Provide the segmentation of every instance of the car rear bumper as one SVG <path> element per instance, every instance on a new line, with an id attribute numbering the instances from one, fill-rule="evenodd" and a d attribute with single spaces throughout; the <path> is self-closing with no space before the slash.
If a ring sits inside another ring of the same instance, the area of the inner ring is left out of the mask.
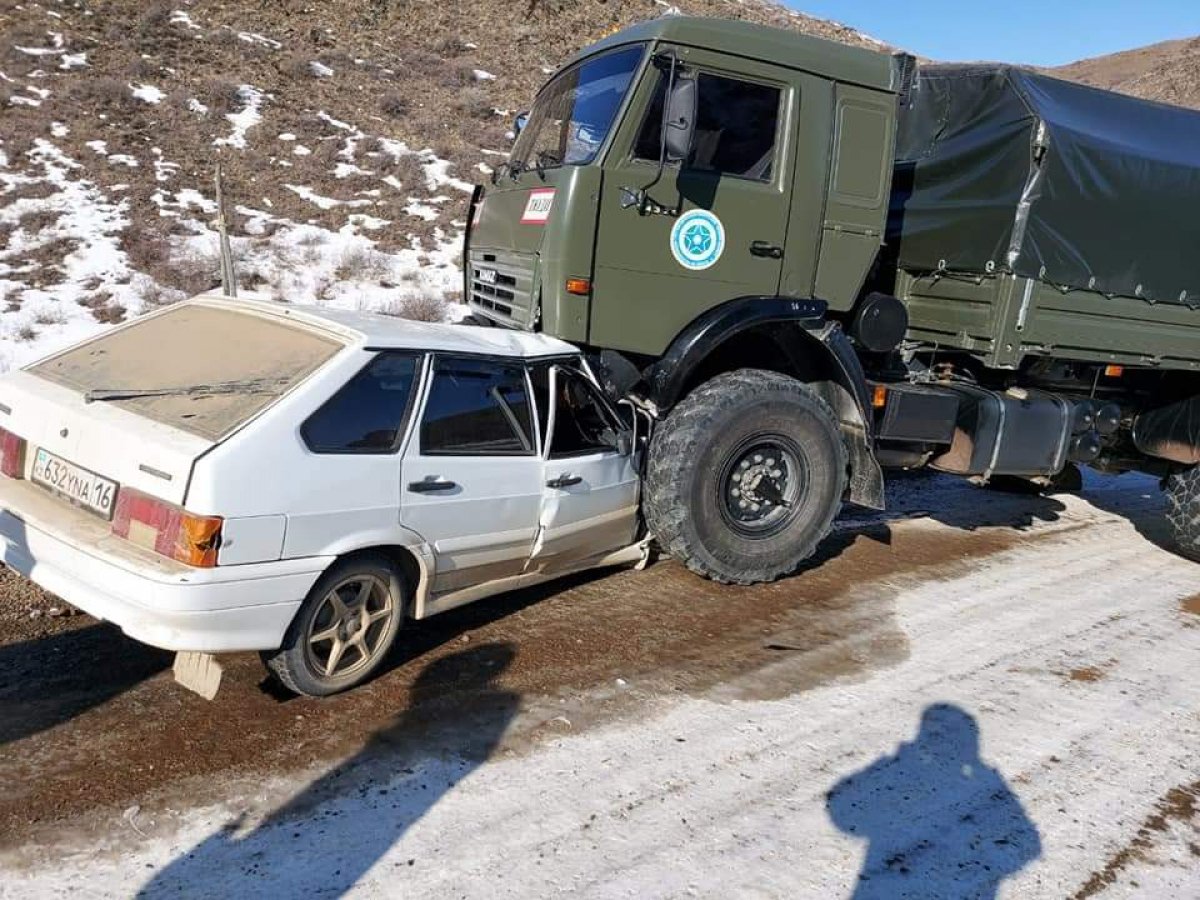
<path id="1" fill-rule="evenodd" d="M 67 602 L 100 619 L 112 622 L 134 639 L 161 648 L 212 653 L 277 649 L 303 598 L 333 559 L 311 558 L 198 570 L 157 556 L 110 535 L 107 523 L 70 507 L 28 483 L 0 478 L 0 561 Z"/>

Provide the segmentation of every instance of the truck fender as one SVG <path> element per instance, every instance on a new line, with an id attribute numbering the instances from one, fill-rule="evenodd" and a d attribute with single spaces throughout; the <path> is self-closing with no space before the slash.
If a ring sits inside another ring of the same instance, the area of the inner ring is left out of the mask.
<path id="1" fill-rule="evenodd" d="M 767 335 L 786 362 L 780 368 L 784 373 L 799 377 L 818 389 L 839 418 L 850 456 L 851 473 L 848 497 L 855 503 L 875 509 L 884 509 L 883 473 L 874 455 L 870 393 L 864 372 L 851 342 L 838 323 L 825 321 L 826 304 L 820 300 L 759 296 L 732 300 L 704 312 L 677 335 L 663 357 L 644 374 L 649 398 L 660 411 L 674 407 L 698 376 L 719 374 L 705 369 L 718 354 L 738 339 L 765 326 L 772 326 Z M 754 360 L 741 364 L 753 368 Z"/>
<path id="2" fill-rule="evenodd" d="M 694 375 L 718 347 L 739 335 L 766 324 L 788 322 L 802 323 L 807 326 L 821 326 L 827 307 L 824 301 L 795 299 L 766 296 L 755 296 L 732 300 L 707 310 L 691 322 L 675 337 L 664 355 L 651 369 L 646 378 L 649 388 L 650 399 L 661 409 L 669 409 L 682 398 L 685 389 Z"/>

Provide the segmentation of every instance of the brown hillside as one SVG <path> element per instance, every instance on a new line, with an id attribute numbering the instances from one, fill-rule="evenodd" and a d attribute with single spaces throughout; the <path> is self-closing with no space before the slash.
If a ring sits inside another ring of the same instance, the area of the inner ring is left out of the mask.
<path id="1" fill-rule="evenodd" d="M 1114 54 L 1084 60 L 1065 66 L 1048 70 L 1050 74 L 1147 99 L 1200 108 L 1200 37 L 1170 41 Z"/>
<path id="2" fill-rule="evenodd" d="M 224 0 L 94 0 L 0 0 L 0 294 L 14 312 L 29 285 L 49 289 L 73 276 L 61 260 L 87 237 L 62 225 L 69 202 L 58 181 L 91 183 L 93 200 L 122 208 L 130 224 L 118 236 L 131 270 L 188 293 L 212 280 L 210 252 L 200 261 L 180 257 L 207 230 L 213 166 L 222 159 L 238 232 L 254 239 L 241 245 L 243 277 L 278 294 L 320 300 L 342 280 L 387 281 L 386 265 L 362 252 L 320 282 L 285 291 L 273 261 L 261 252 L 274 233 L 299 223 L 366 235 L 382 253 L 415 248 L 433 254 L 460 230 L 465 204 L 464 182 L 480 180 L 506 149 L 512 113 L 526 104 L 546 75 L 576 50 L 615 29 L 671 11 L 760 22 L 866 46 L 878 46 L 850 28 L 794 13 L 766 0 L 681 0 L 672 7 L 660 0 L 549 0 L 445 2 L 441 0 Z M 77 287 L 78 301 L 98 309 L 100 318 L 114 318 L 112 281 L 130 277 L 118 267 Z M 317 264 L 311 247 L 287 265 L 290 269 Z M 141 292 L 155 301 L 154 288 L 142 282 Z M 5 263 L 21 276 L 3 279 Z"/>

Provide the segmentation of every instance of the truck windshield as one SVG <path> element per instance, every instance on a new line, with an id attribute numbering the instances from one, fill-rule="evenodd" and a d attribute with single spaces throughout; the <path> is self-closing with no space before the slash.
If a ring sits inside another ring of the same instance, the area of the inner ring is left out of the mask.
<path id="1" fill-rule="evenodd" d="M 586 60 L 559 74 L 541 90 L 530 112 L 528 121 L 513 149 L 509 162 L 512 172 L 535 166 L 546 167 L 587 164 L 593 160 L 611 127 L 643 55 L 644 45 L 636 45 L 608 52 Z"/>

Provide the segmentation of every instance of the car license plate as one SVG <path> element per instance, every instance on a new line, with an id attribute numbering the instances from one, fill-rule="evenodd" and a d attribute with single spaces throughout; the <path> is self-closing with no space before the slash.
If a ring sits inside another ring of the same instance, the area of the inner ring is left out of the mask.
<path id="1" fill-rule="evenodd" d="M 476 269 L 478 278 L 482 283 L 494 285 L 497 281 L 497 270 L 486 268 L 481 268 Z"/>
<path id="2" fill-rule="evenodd" d="M 32 480 L 75 503 L 99 514 L 108 520 L 112 518 L 117 490 L 117 484 L 39 448 L 36 452 L 32 473 Z"/>

